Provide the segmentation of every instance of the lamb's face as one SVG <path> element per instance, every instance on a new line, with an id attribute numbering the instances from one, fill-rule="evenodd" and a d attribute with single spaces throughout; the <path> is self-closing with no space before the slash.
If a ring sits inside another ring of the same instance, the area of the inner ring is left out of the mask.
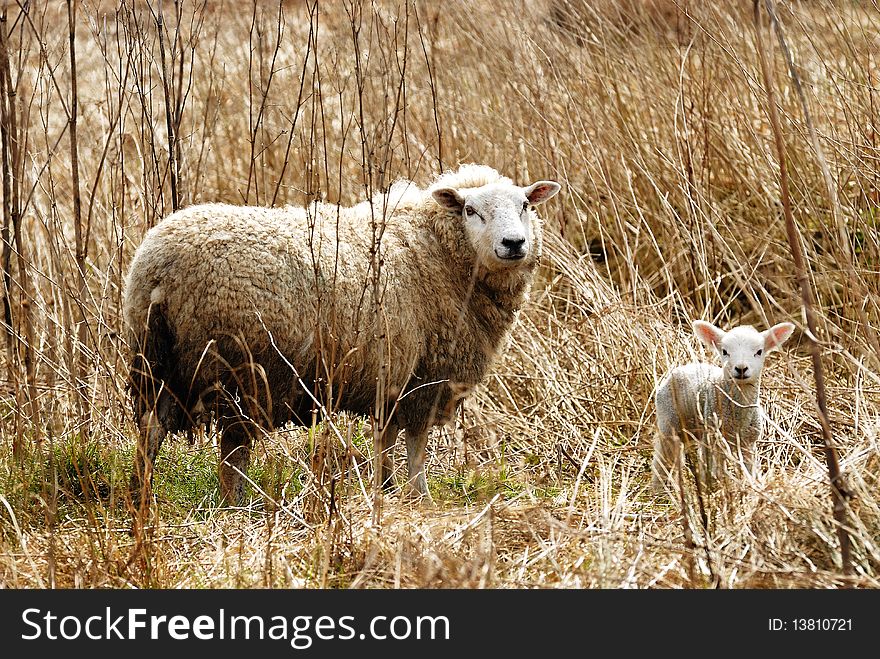
<path id="1" fill-rule="evenodd" d="M 725 372 L 726 377 L 746 383 L 757 380 L 763 367 L 766 354 L 763 335 L 750 326 L 741 326 L 732 329 L 725 334 L 717 349 L 721 357 L 722 367 Z"/>
<path id="2" fill-rule="evenodd" d="M 532 206 L 543 202 L 555 195 L 561 188 L 556 182 L 541 181 L 525 188 L 506 184 L 496 184 L 466 189 L 441 188 L 433 192 L 435 200 L 447 209 L 461 214 L 466 234 L 477 255 L 479 262 L 489 270 L 497 270 L 529 266 L 535 262 L 535 234 L 538 229 Z"/>
<path id="3" fill-rule="evenodd" d="M 794 325 L 790 323 L 781 323 L 762 333 L 747 325 L 736 327 L 726 332 L 704 321 L 694 321 L 693 326 L 696 335 L 705 343 L 716 350 L 720 357 L 726 378 L 745 384 L 758 382 L 767 355 L 785 342 L 793 331 Z"/>

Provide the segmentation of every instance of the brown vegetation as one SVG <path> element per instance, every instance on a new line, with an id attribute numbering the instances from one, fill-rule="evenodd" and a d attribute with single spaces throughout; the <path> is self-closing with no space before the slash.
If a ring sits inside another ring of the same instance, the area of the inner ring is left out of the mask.
<path id="1" fill-rule="evenodd" d="M 829 492 L 799 292 L 784 228 L 777 156 L 748 3 L 652 1 L 312 2 L 178 3 L 125 2 L 76 3 L 74 40 L 69 39 L 67 6 L 52 1 L 6 6 L 0 53 L 6 337 L 0 367 L 0 583 L 11 586 L 670 587 L 811 587 L 879 584 L 880 364 L 866 323 L 880 327 L 880 277 L 877 8 L 867 2 L 779 2 L 778 12 L 829 169 L 833 198 L 773 33 L 765 33 L 787 159 L 791 202 L 813 288 L 831 431 L 853 499 L 848 505 L 854 573 L 844 576 Z M 539 279 L 504 356 L 455 424 L 430 438 L 433 508 L 422 509 L 373 489 L 363 420 L 332 414 L 309 429 L 291 427 L 266 436 L 255 449 L 250 504 L 230 511 L 217 505 L 215 432 L 164 446 L 157 506 L 132 537 L 125 485 L 136 433 L 126 393 L 120 290 L 127 264 L 146 230 L 175 208 L 206 200 L 269 205 L 359 201 L 405 176 L 422 184 L 461 162 L 484 162 L 521 183 L 544 178 L 562 182 L 564 191 L 545 207 L 545 255 Z M 764 471 L 752 481 L 730 471 L 721 490 L 704 498 L 702 515 L 691 487 L 682 505 L 650 493 L 651 392 L 668 366 L 698 357 L 688 329 L 691 318 L 764 327 L 790 319 L 800 328 L 763 382 L 770 424 L 759 450 Z"/>

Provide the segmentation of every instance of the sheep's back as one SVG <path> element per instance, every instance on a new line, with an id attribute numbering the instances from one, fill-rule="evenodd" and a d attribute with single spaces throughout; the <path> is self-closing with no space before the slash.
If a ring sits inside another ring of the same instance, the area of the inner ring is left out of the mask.
<path id="1" fill-rule="evenodd" d="M 216 374 L 204 367 L 207 342 L 228 363 L 249 359 L 267 365 L 271 381 L 295 387 L 295 379 L 290 377 L 291 366 L 301 375 L 320 379 L 318 365 L 339 369 L 323 377 L 340 377 L 337 392 L 347 385 L 350 399 L 348 407 L 359 408 L 373 400 L 379 358 L 387 365 L 386 380 L 401 387 L 418 356 L 421 339 L 413 314 L 399 311 L 413 306 L 407 287 L 398 285 L 407 279 L 408 258 L 386 258 L 379 284 L 386 310 L 380 321 L 374 310 L 370 269 L 371 230 L 349 212 L 332 212 L 336 207 L 313 206 L 311 218 L 304 209 L 269 209 L 211 204 L 185 209 L 168 217 L 148 233 L 132 262 L 126 288 L 125 317 L 133 332 L 144 326 L 151 302 L 165 315 L 174 335 L 178 368 L 195 381 L 203 373 L 205 382 L 195 384 L 207 388 Z M 386 253 L 398 249 L 403 227 L 390 226 L 382 242 Z M 377 337 L 386 341 L 384 356 L 375 346 Z"/>

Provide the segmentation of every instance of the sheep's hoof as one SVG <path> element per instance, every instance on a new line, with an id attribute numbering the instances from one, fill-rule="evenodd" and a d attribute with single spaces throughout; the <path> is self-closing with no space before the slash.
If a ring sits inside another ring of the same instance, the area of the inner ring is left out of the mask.
<path id="1" fill-rule="evenodd" d="M 134 475 L 130 478 L 129 485 L 129 495 L 133 512 L 136 513 L 144 509 L 148 511 L 150 507 L 154 502 L 154 496 L 151 482 L 144 480 Z"/>
<path id="2" fill-rule="evenodd" d="M 425 482 L 420 483 L 409 483 L 402 489 L 402 498 L 418 504 L 424 507 L 429 507 L 433 506 L 434 502 Z"/>
<path id="3" fill-rule="evenodd" d="M 412 506 L 424 509 L 432 509 L 437 506 L 429 492 L 428 494 L 412 494 L 406 498 L 411 504 Z"/>

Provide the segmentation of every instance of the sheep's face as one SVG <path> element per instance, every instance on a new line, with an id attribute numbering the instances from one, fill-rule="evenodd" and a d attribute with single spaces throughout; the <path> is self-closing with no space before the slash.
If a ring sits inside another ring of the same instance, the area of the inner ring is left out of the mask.
<path id="1" fill-rule="evenodd" d="M 695 321 L 692 326 L 698 338 L 720 355 L 723 369 L 726 377 L 742 384 L 754 383 L 758 381 L 767 355 L 785 342 L 793 332 L 794 325 L 790 323 L 781 323 L 763 332 L 759 332 L 751 326 L 746 325 L 736 327 L 726 332 L 709 323 L 702 321 Z"/>
<path id="2" fill-rule="evenodd" d="M 535 257 L 536 232 L 540 230 L 532 207 L 553 197 L 560 189 L 559 184 L 551 181 L 540 181 L 524 188 L 507 184 L 497 184 L 465 189 L 441 188 L 433 191 L 434 199 L 446 209 L 461 214 L 467 238 L 474 249 L 480 263 L 490 271 L 534 265 Z"/>

